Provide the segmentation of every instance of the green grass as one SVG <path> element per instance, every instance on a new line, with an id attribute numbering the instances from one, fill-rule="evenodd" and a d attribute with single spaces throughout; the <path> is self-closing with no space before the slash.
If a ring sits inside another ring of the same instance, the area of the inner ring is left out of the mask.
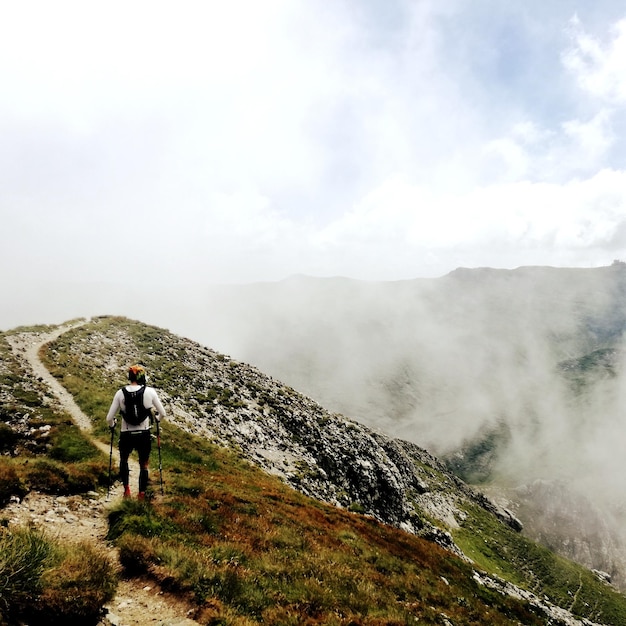
<path id="1" fill-rule="evenodd" d="M 74 426 L 64 423 L 57 428 L 52 438 L 51 445 L 48 454 L 53 459 L 65 463 L 75 463 L 83 461 L 91 461 L 101 458 L 101 452 L 85 434 L 79 429 Z"/>
<path id="2" fill-rule="evenodd" d="M 576 615 L 609 624 L 626 624 L 626 604 L 624 596 L 601 582 L 587 569 L 559 556 L 499 523 L 483 509 L 471 507 L 461 529 L 453 533 L 455 541 L 467 555 L 485 571 L 496 575 L 538 595 L 545 595 L 555 604 L 566 607 Z"/>

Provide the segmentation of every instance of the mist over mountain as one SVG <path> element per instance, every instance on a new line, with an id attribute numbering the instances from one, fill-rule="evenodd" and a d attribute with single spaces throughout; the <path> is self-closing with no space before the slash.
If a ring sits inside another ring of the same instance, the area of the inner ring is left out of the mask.
<path id="1" fill-rule="evenodd" d="M 600 449 L 604 457 L 619 428 L 621 339 L 626 317 L 626 266 L 618 264 L 611 267 L 587 270 L 544 268 L 458 270 L 441 279 L 378 283 L 298 277 L 280 283 L 212 289 L 208 294 L 206 305 L 195 321 L 185 312 L 196 339 L 261 367 L 333 408 L 369 424 L 446 453 L 492 429 L 505 424 L 510 431 L 507 447 L 508 460 L 499 470 L 506 472 L 513 460 L 536 477 L 543 476 L 543 466 L 550 464 L 567 474 L 580 466 L 580 451 L 592 460 Z M 614 348 L 615 371 L 610 376 L 604 368 L 588 368 L 585 388 L 574 388 L 566 367 L 600 349 Z M 533 455 L 545 460 L 538 469 Z"/>
<path id="2" fill-rule="evenodd" d="M 278 283 L 212 289 L 207 295 L 206 322 L 200 331 L 200 320 L 187 320 L 196 325 L 195 338 L 252 363 L 339 412 L 393 435 L 414 442 L 441 456 L 464 478 L 513 490 L 500 492 L 507 506 L 517 502 L 529 516 L 528 532 L 591 566 L 623 571 L 626 560 L 625 505 L 622 483 L 626 437 L 623 333 L 626 323 L 626 265 L 617 261 L 613 266 L 593 269 L 521 268 L 516 270 L 460 269 L 440 279 L 378 283 L 297 277 Z M 546 490 L 531 487 L 546 481 L 562 494 L 561 503 L 578 503 L 570 512 L 577 521 L 577 538 L 571 538 L 572 524 L 560 526 L 553 520 L 533 523 L 530 512 L 545 510 Z M 586 514 L 575 515 L 583 501 Z"/>

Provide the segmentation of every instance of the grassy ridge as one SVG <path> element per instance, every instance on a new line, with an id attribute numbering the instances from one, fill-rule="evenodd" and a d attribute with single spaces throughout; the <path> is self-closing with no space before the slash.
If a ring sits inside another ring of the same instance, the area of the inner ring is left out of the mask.
<path id="1" fill-rule="evenodd" d="M 478 565 L 474 566 L 432 543 L 364 517 L 309 499 L 239 458 L 236 453 L 210 444 L 166 423 L 162 433 L 162 457 L 166 494 L 150 502 L 124 501 L 110 513 L 109 539 L 119 545 L 122 563 L 128 575 L 149 575 L 165 587 L 187 596 L 196 608 L 195 618 L 202 624 L 248 625 L 261 623 L 282 624 L 445 624 L 558 624 L 528 603 L 505 596 L 478 583 L 473 576 L 475 567 L 500 576 L 596 621 L 608 624 L 626 624 L 626 601 L 581 568 L 540 549 L 503 526 L 481 509 L 471 509 L 454 539 Z M 66 386 L 93 421 L 96 434 L 108 443 L 109 435 L 103 420 L 114 392 L 123 382 L 124 369 L 132 360 L 147 363 L 153 384 L 179 400 L 193 399 L 194 381 L 185 365 L 188 355 L 185 341 L 162 330 L 120 318 L 106 318 L 68 332 L 41 353 L 51 371 Z M 102 469 L 106 461 L 73 433 L 78 430 L 68 425 L 66 435 L 54 435 L 61 453 L 54 460 L 45 455 L 41 460 L 61 468 L 96 465 Z M 100 345 L 110 346 L 101 354 L 88 354 L 94 334 L 105 336 Z M 226 406 L 238 400 L 218 393 L 214 399 Z M 10 458 L 8 465 L 17 473 L 20 461 Z M 154 451 L 152 481 L 158 481 Z M 19 385 L 19 363 L 12 383 Z"/>
<path id="2" fill-rule="evenodd" d="M 196 619 L 202 623 L 249 624 L 259 623 L 392 624 L 441 624 L 444 615 L 456 624 L 543 624 L 546 619 L 522 602 L 506 598 L 475 583 L 470 565 L 434 544 L 359 515 L 352 514 L 301 495 L 278 480 L 239 458 L 236 454 L 185 433 L 168 422 L 162 429 L 162 455 L 166 495 L 147 504 L 127 500 L 110 513 L 110 539 L 120 546 L 122 563 L 129 574 L 148 574 L 170 588 L 188 596 L 197 606 Z M 119 364 L 137 360 L 151 363 L 150 375 L 157 387 L 161 381 L 170 391 L 175 382 L 181 385 L 180 396 L 193 393 L 193 382 L 185 376 L 183 346 L 178 352 L 180 363 L 168 357 L 160 369 L 154 369 L 163 342 L 173 343 L 173 338 L 160 330 L 116 318 L 98 321 L 96 328 L 83 327 L 64 335 L 44 353 L 48 366 L 96 421 L 103 421 L 114 391 L 123 381 L 123 371 L 103 368 L 85 373 L 84 363 L 72 353 L 73 335 L 101 332 L 118 334 L 123 327 L 126 354 L 118 358 Z M 152 483 L 159 479 L 153 468 Z"/>
<path id="3" fill-rule="evenodd" d="M 472 578 L 472 567 L 436 545 L 361 516 L 357 516 L 302 496 L 267 474 L 237 459 L 232 453 L 189 438 L 198 455 L 197 461 L 176 460 L 170 455 L 167 470 L 167 496 L 148 505 L 125 501 L 110 514 L 110 538 L 120 545 L 122 563 L 130 573 L 148 573 L 178 592 L 188 594 L 198 606 L 196 618 L 202 623 L 252 624 L 257 623 L 306 624 L 442 624 L 442 614 L 456 624 L 540 624 L 545 622 L 526 605 L 480 587 Z"/>

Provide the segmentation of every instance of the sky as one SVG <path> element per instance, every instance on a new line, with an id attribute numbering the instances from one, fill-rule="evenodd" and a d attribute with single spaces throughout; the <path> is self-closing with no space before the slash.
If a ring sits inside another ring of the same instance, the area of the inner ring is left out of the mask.
<path id="1" fill-rule="evenodd" d="M 141 276 L 155 284 L 272 282 L 296 274 L 390 280 L 441 276 L 460 266 L 511 268 L 527 265 L 595 267 L 626 257 L 626 26 L 626 8 L 617 1 L 528 0 L 511 4 L 490 0 L 285 0 L 53 2 L 35 0 L 0 4 L 0 280 L 7 291 L 62 280 L 70 283 L 127 284 Z"/>

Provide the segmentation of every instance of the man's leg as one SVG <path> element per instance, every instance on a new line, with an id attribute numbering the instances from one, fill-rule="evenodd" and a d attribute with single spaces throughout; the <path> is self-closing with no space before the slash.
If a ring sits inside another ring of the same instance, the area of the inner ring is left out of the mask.
<path id="1" fill-rule="evenodd" d="M 145 496 L 145 492 L 146 492 L 149 480 L 149 472 L 148 467 L 146 462 L 146 465 L 141 466 L 140 470 L 139 479 L 139 490 L 138 497 L 142 500 Z"/>
<path id="2" fill-rule="evenodd" d="M 149 459 L 151 448 L 151 437 L 149 429 L 148 431 L 141 435 L 141 441 L 138 447 L 139 461 L 140 468 L 139 477 L 139 489 L 138 498 L 141 499 L 145 498 L 145 494 L 147 490 L 149 479 Z"/>
<path id="3" fill-rule="evenodd" d="M 130 497 L 129 476 L 129 467 L 128 460 L 132 447 L 129 437 L 125 433 L 121 433 L 119 442 L 120 464 L 120 478 L 124 487 L 124 497 Z"/>

